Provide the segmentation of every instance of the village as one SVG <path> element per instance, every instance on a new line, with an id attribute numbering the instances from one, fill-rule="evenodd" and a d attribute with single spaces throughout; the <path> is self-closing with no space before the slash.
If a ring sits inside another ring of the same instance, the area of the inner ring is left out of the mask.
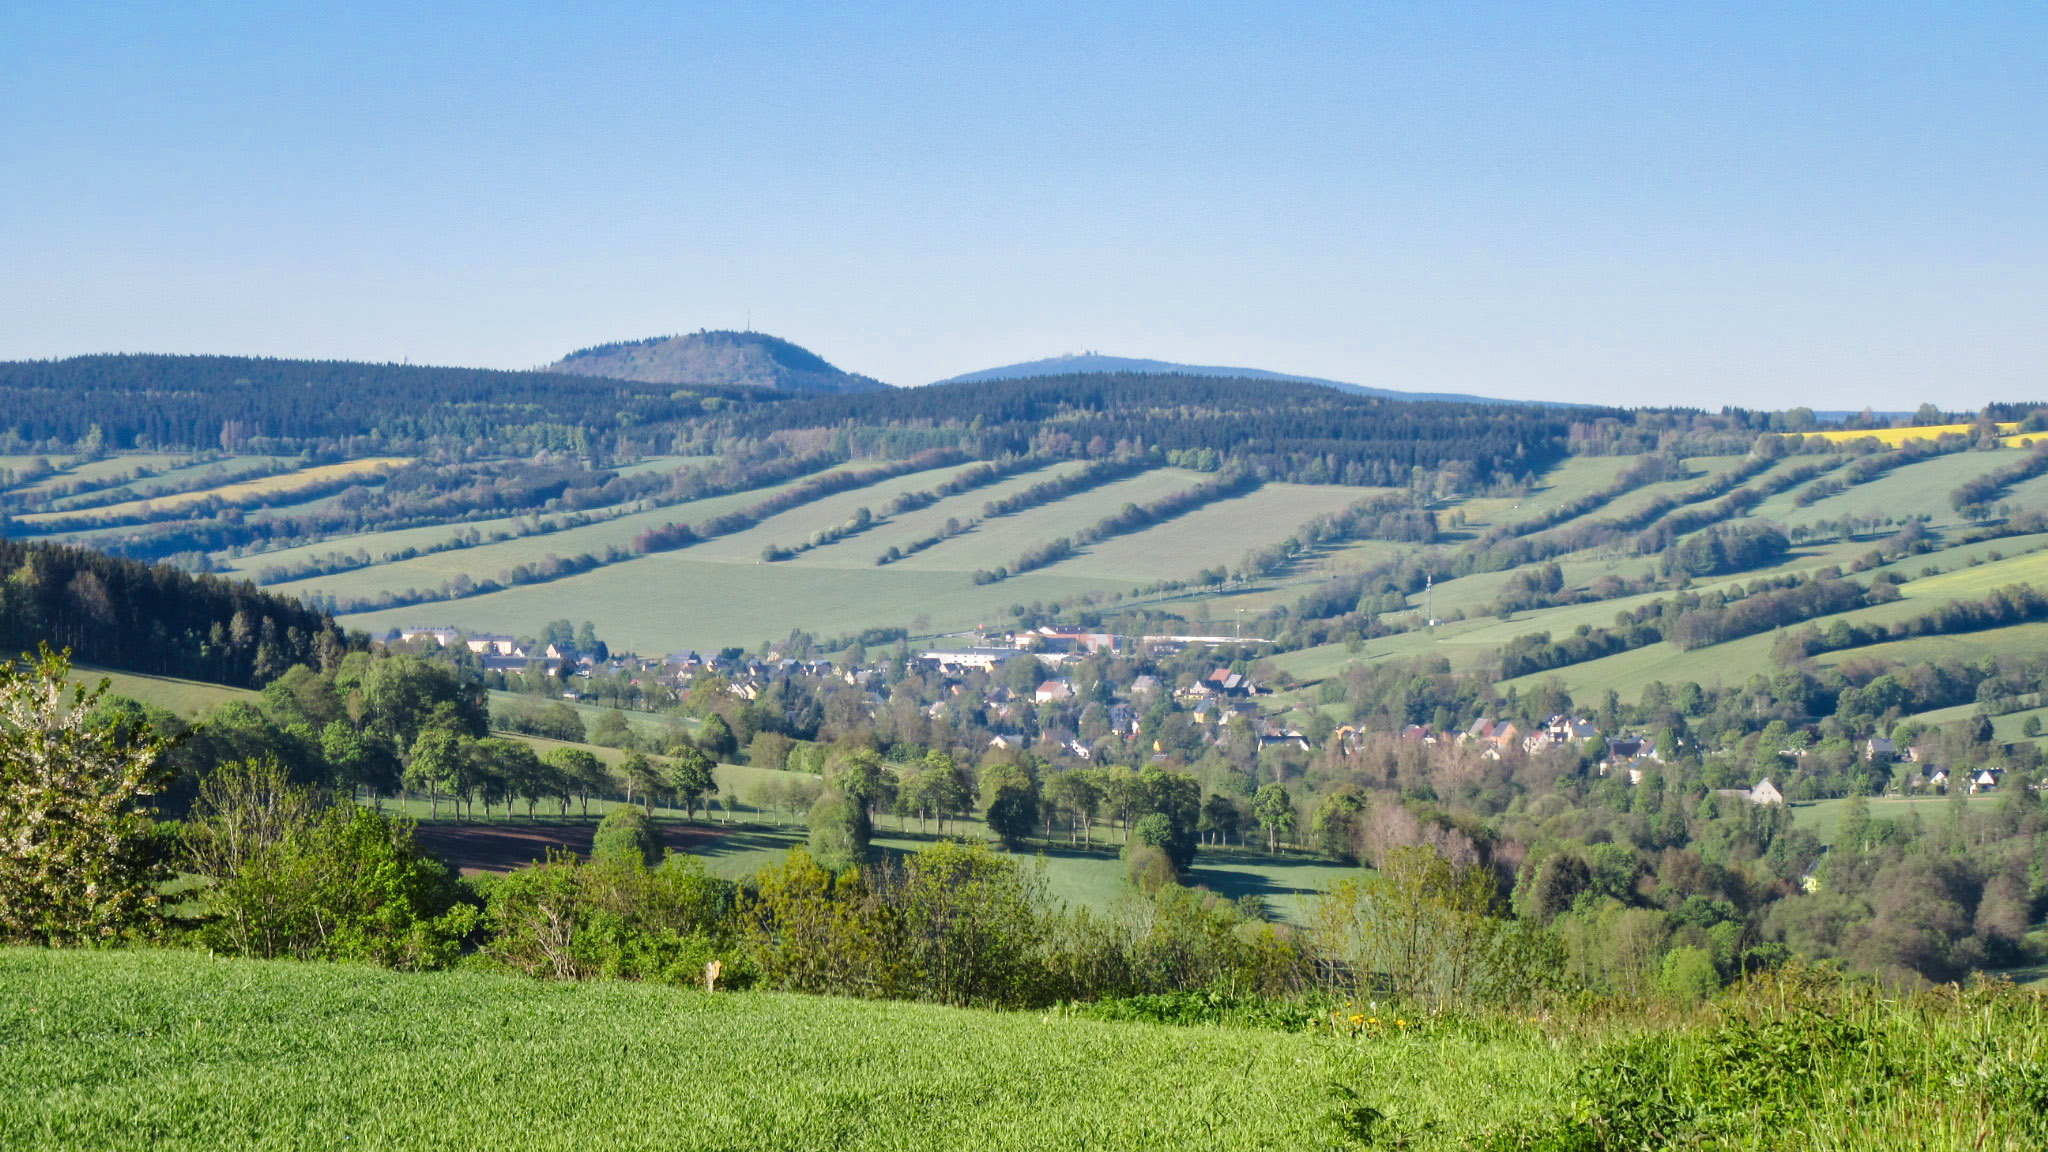
<path id="1" fill-rule="evenodd" d="M 827 696 L 841 718 L 852 712 L 880 722 L 910 701 L 922 712 L 916 743 L 1030 753 L 1048 762 L 1194 762 L 1209 752 L 1223 752 L 1252 780 L 1299 778 L 1312 754 L 1357 755 L 1375 733 L 1303 698 L 1302 686 L 1256 659 L 1259 638 L 1200 634 L 1117 635 L 1110 632 L 1045 627 L 960 633 L 941 644 L 914 646 L 899 638 L 880 655 L 855 642 L 828 659 L 803 634 L 759 650 L 680 651 L 655 658 L 611 652 L 602 644 L 425 627 L 393 631 L 390 644 L 473 662 L 490 686 L 505 691 L 633 712 L 671 713 L 722 695 L 740 709 L 771 699 L 785 709 L 794 695 Z M 1462 726 L 1413 723 L 1377 735 L 1429 749 L 1453 749 L 1488 760 L 1564 754 L 1582 760 L 1588 773 L 1634 786 L 1663 767 L 1682 741 L 1661 746 L 1657 734 L 1616 725 L 1606 730 L 1588 716 L 1558 713 L 1527 721 L 1481 716 Z M 1870 733 L 1854 749 L 1889 796 L 1996 791 L 2007 771 L 1996 765 L 1951 769 L 1922 744 Z M 1789 797 L 1768 771 L 1745 786 L 1715 789 L 1718 797 L 1781 806 Z M 1808 735 L 1796 732 L 1778 752 L 1785 778 L 1815 751 Z"/>

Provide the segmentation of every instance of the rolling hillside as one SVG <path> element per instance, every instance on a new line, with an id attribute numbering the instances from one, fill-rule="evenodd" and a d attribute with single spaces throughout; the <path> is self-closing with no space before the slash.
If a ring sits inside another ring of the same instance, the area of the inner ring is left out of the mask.
<path id="1" fill-rule="evenodd" d="M 2048 586 L 2029 516 L 2048 517 L 2048 472 L 2009 421 L 1969 450 L 1968 425 L 1830 433 L 1758 456 L 1744 427 L 1687 435 L 1692 454 L 1587 449 L 1594 429 L 1673 426 L 1675 417 L 1352 397 L 1264 372 L 1232 379 L 1081 372 L 1130 363 L 1071 358 L 978 373 L 932 388 L 804 397 L 787 393 L 866 385 L 800 378 L 839 370 L 788 343 L 753 334 L 706 333 L 586 350 L 558 366 L 575 373 L 516 382 L 577 381 L 547 402 L 574 420 L 581 404 L 657 404 L 649 387 L 706 386 L 725 406 L 663 412 L 688 434 L 601 460 L 519 447 L 458 461 L 438 453 L 114 452 L 4 458 L 0 489 L 13 531 L 209 568 L 340 612 L 346 625 L 375 633 L 424 622 L 525 635 L 552 618 L 589 619 L 621 649 L 752 647 L 798 629 L 826 639 L 886 628 L 926 637 L 1018 621 L 1141 612 L 1197 630 L 1222 621 L 1283 640 L 1275 668 L 1312 681 L 1359 662 L 1442 656 L 1454 669 L 1488 669 L 1511 644 L 1604 633 L 1678 592 L 1742 598 L 1756 580 L 1807 581 L 1835 572 L 1864 589 L 1882 573 L 1897 596 L 1793 623 L 1868 637 L 1816 656 L 1817 667 L 2045 649 L 2032 622 L 1958 635 L 1901 635 L 1929 611 L 2016 584 Z M 1774 629 L 1703 647 L 1640 643 L 1502 680 L 1509 689 L 1560 681 L 1577 695 L 1634 694 L 1653 681 L 1731 684 L 1776 667 Z M 347 366 L 132 356 L 0 370 L 0 393 L 78 379 L 90 392 L 169 372 L 211 404 L 242 388 L 333 378 Z M 1776 532 L 1788 545 L 1767 561 L 1685 576 L 1672 558 L 1736 534 Z M 409 385 L 450 396 L 497 380 L 431 369 L 371 372 L 373 404 Z M 1899 555 L 1871 556 L 1909 528 L 1914 542 Z M 1557 586 L 1529 602 L 1527 582 L 1540 576 Z M 595 375 L 631 360 L 633 381 Z"/>

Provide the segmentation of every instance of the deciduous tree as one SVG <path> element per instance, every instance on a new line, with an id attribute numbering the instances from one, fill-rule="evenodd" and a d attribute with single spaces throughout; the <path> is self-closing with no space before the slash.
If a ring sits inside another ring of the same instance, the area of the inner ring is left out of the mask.
<path id="1" fill-rule="evenodd" d="M 143 924 L 159 903 L 154 885 L 163 870 L 152 848 L 152 820 L 144 805 L 170 781 L 161 763 L 167 742 L 141 724 L 96 725 L 88 718 L 108 685 L 71 684 L 69 659 L 43 647 L 37 656 L 0 664 L 0 940 L 67 944 L 106 940 Z"/>

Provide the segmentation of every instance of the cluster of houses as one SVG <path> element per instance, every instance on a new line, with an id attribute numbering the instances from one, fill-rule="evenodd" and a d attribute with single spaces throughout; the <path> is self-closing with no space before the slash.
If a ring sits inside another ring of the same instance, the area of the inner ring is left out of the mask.
<path id="1" fill-rule="evenodd" d="M 986 711 L 994 748 L 1021 746 L 1025 709 L 1074 700 L 1077 691 L 1062 669 L 1097 652 L 1172 655 L 1195 645 L 1215 646 L 1262 642 L 1252 638 L 1199 635 L 1122 636 L 1104 632 L 1043 627 L 1009 633 L 967 635 L 962 644 L 921 649 L 915 659 L 947 678 L 979 672 L 996 679 L 1017 661 L 1032 660 L 1044 671 L 1033 689 L 1024 693 L 996 683 L 981 691 L 973 702 L 962 699 L 964 686 L 955 682 L 927 709 L 935 717 L 960 704 Z M 685 650 L 653 661 L 627 657 L 603 661 L 550 644 L 535 647 L 508 636 L 434 627 L 399 630 L 402 641 L 467 646 L 490 672 L 524 673 L 539 667 L 551 674 L 635 673 L 680 690 L 706 671 L 726 676 L 736 697 L 754 700 L 776 680 L 788 676 L 837 677 L 863 687 L 882 675 L 880 667 L 841 669 L 828 660 L 754 657 L 731 650 L 711 656 Z M 1439 732 L 1418 724 L 1402 728 L 1399 738 L 1415 743 L 1473 748 L 1493 760 L 1514 749 L 1535 755 L 1561 748 L 1581 749 L 1598 737 L 1607 749 L 1597 768 L 1602 775 L 1621 775 L 1633 786 L 1663 762 L 1652 741 L 1636 736 L 1604 733 L 1588 718 L 1558 714 L 1528 730 L 1511 721 L 1483 717 L 1459 732 Z M 1173 699 L 1218 740 L 1230 722 L 1242 718 L 1250 724 L 1261 746 L 1313 750 L 1307 735 L 1262 713 L 1256 698 L 1269 692 L 1244 674 L 1222 667 L 1172 692 Z M 1907 791 L 1964 787 L 1972 794 L 1997 789 L 2005 773 L 2000 767 L 1952 769 L 1924 765 L 1894 786 Z M 1137 738 L 1144 706 L 1168 690 L 1156 675 L 1138 675 L 1125 700 L 1107 707 L 1108 730 L 1127 740 Z M 1873 735 L 1858 750 L 1872 764 L 1921 763 L 1919 750 Z M 1758 804 L 1783 804 L 1781 791 L 1768 778 L 1749 789 L 1726 790 L 1725 795 Z M 1334 730 L 1340 747 L 1353 751 L 1363 745 L 1365 730 L 1347 725 Z M 1080 759 L 1092 758 L 1092 750 L 1079 739 L 1068 739 L 1065 749 Z"/>
<path id="2" fill-rule="evenodd" d="M 994 637 L 984 634 L 968 635 L 965 644 L 925 649 L 917 657 L 946 673 L 977 671 L 991 673 L 1017 659 L 1032 658 L 1053 669 L 1098 653 L 1134 653 L 1148 655 L 1173 655 L 1197 644 L 1211 646 L 1265 643 L 1260 638 L 1195 635 L 1151 635 L 1131 637 L 1102 632 L 1080 631 L 1047 626 Z"/>
<path id="3" fill-rule="evenodd" d="M 511 636 L 485 633 L 465 633 L 449 627 L 400 630 L 400 639 L 405 642 L 431 641 L 444 648 L 460 643 L 479 656 L 486 671 L 523 672 L 536 662 L 542 663 L 549 674 L 558 674 L 566 663 L 587 674 L 597 663 L 591 656 L 568 651 L 550 643 L 538 653 Z"/>
<path id="4" fill-rule="evenodd" d="M 1916 746 L 1901 747 L 1890 737 L 1874 736 L 1865 742 L 1862 750 L 1865 759 L 1875 764 L 1903 763 L 1923 766 L 1909 773 L 1900 784 L 1909 793 L 1935 788 L 1945 792 L 1956 787 L 1962 788 L 1972 795 L 1995 790 L 2005 778 L 2006 770 L 2001 767 L 1955 768 L 1923 764 L 1922 751 Z"/>

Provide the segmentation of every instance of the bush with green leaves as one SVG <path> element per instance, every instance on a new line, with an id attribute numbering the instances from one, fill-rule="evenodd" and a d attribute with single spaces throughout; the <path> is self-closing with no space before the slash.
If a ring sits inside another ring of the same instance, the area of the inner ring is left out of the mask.
<path id="1" fill-rule="evenodd" d="M 592 851 L 592 860 L 635 861 L 645 868 L 658 863 L 662 854 L 661 840 L 651 820 L 638 808 L 623 806 L 614 809 L 602 819 L 594 833 Z"/>
<path id="2" fill-rule="evenodd" d="M 581 863 L 573 854 L 556 853 L 546 861 L 483 881 L 478 887 L 487 900 L 485 955 L 530 976 L 563 980 L 609 978 L 693 985 L 703 980 L 706 963 L 722 961 L 721 986 L 741 988 L 752 981 L 745 955 L 732 947 L 734 885 L 709 876 L 695 858 L 671 853 L 653 869 L 631 854 L 611 854 Z"/>
<path id="3" fill-rule="evenodd" d="M 1247 914 L 1244 907 L 1217 894 L 1169 883 L 1148 894 L 1131 893 L 1101 912 L 1074 909 L 1061 918 L 1048 951 L 1065 999 L 1164 994 L 1202 988 L 1228 988 L 1239 994 L 1278 996 L 1298 994 L 1311 986 L 1316 955 L 1297 931 Z"/>
<path id="4" fill-rule="evenodd" d="M 872 832 L 871 822 L 864 807 L 838 790 L 824 792 L 813 805 L 809 814 L 809 852 L 819 865 L 835 872 L 843 872 L 858 867 L 865 859 Z"/>
<path id="5" fill-rule="evenodd" d="M 1053 1002 L 1063 992 L 1047 950 L 1054 941 L 1057 915 L 1040 872 L 1025 868 L 984 845 L 942 841 L 917 854 L 835 874 L 802 850 L 758 876 L 743 909 L 752 954 L 765 983 L 789 990 L 971 1004 L 1022 1006 Z"/>
<path id="6" fill-rule="evenodd" d="M 185 835 L 189 863 L 210 881 L 199 898 L 206 911 L 192 933 L 199 944 L 219 953 L 252 957 L 367 961 L 405 970 L 444 967 L 456 960 L 479 915 L 450 869 L 418 849 L 411 822 L 347 802 L 323 806 L 312 792 L 289 783 L 275 763 L 225 765 L 203 788 Z"/>
<path id="7" fill-rule="evenodd" d="M 1145 839 L 1141 834 L 1145 821 L 1140 821 L 1140 829 L 1134 829 L 1134 839 L 1123 848 L 1126 881 L 1134 888 L 1148 895 L 1178 882 L 1178 873 L 1171 859 L 1164 850 Z M 1154 814 L 1144 820 L 1165 819 Z"/>

